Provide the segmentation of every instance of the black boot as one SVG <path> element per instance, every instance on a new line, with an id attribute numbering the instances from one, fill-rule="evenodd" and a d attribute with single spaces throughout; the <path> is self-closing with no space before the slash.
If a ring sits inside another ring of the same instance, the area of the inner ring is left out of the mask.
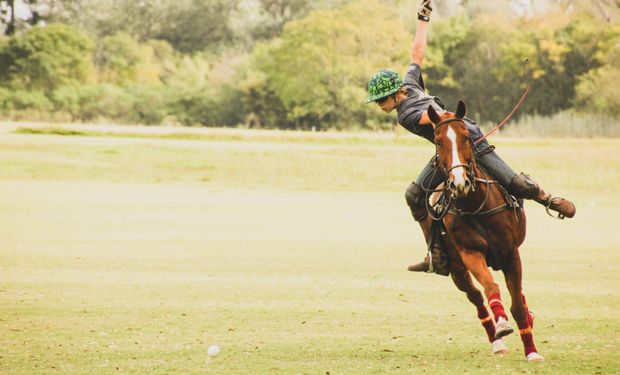
<path id="1" fill-rule="evenodd" d="M 431 264 L 430 257 L 427 255 L 424 260 L 420 263 L 408 266 L 408 271 L 419 272 L 430 272 L 436 273 L 440 275 L 449 276 L 449 268 L 448 255 L 442 250 L 438 247 L 434 247 L 432 251 L 432 260 L 433 270 L 431 271 Z"/>
<path id="2" fill-rule="evenodd" d="M 406 191 L 405 197 L 414 219 L 419 223 L 423 232 L 426 243 L 430 244 L 432 236 L 436 236 L 433 246 L 427 245 L 427 248 L 432 246 L 433 270 L 430 271 L 430 257 L 427 255 L 423 262 L 407 267 L 409 271 L 417 272 L 432 272 L 447 276 L 449 273 L 448 255 L 441 248 L 443 244 L 439 233 L 433 233 L 433 220 L 428 214 L 426 204 L 426 194 L 424 189 L 413 181 Z"/>
<path id="3" fill-rule="evenodd" d="M 562 219 L 565 217 L 571 218 L 575 215 L 576 211 L 575 205 L 568 199 L 553 196 L 547 193 L 529 176 L 523 173 L 514 176 L 510 184 L 507 188 L 509 192 L 519 198 L 532 199 L 546 207 L 547 211 L 552 210 L 558 212 L 558 218 Z"/>

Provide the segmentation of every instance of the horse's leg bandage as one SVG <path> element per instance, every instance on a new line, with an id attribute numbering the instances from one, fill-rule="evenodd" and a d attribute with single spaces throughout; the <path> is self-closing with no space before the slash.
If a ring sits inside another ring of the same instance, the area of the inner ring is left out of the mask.
<path id="1" fill-rule="evenodd" d="M 508 320 L 507 316 L 502 303 L 501 298 L 499 292 L 488 297 L 489 305 L 490 306 L 496 321 L 497 322 L 500 317 L 505 318 L 503 319 Z"/>
<path id="2" fill-rule="evenodd" d="M 533 352 L 537 352 L 537 349 L 534 343 L 532 331 L 530 326 L 527 321 L 521 325 L 519 322 L 517 323 L 521 339 L 524 345 L 525 356 Z"/>

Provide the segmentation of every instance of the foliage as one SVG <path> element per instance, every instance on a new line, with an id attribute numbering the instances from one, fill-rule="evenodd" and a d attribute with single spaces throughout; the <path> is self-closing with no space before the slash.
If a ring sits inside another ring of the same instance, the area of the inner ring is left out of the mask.
<path id="1" fill-rule="evenodd" d="M 155 36 L 168 41 L 180 51 L 185 52 L 192 52 L 206 49 L 217 50 L 221 45 L 234 40 L 230 24 L 232 10 L 237 6 L 239 0 L 212 0 L 208 1 L 198 0 L 187 0 L 178 3 L 163 17 L 163 26 Z"/>
<path id="2" fill-rule="evenodd" d="M 6 89 L 0 87 L 0 110 L 3 112 L 11 112 L 27 110 L 42 111 L 44 112 L 53 110 L 53 104 L 43 92 L 39 91 L 15 90 Z"/>
<path id="3" fill-rule="evenodd" d="M 142 49 L 137 40 L 129 34 L 123 33 L 118 33 L 111 36 L 106 37 L 101 40 L 100 46 L 96 56 L 96 62 L 100 69 L 100 74 L 103 81 L 122 86 L 134 81 L 140 73 L 140 67 L 143 57 L 140 50 Z"/>
<path id="4" fill-rule="evenodd" d="M 136 123 L 156 124 L 161 123 L 167 114 L 165 101 L 162 97 L 162 93 L 156 89 L 137 86 L 125 89 L 109 84 L 93 84 L 95 85 L 64 86 L 54 91 L 52 100 L 57 111 L 67 113 L 76 121 L 94 121 L 107 120 L 126 121 Z"/>
<path id="5" fill-rule="evenodd" d="M 430 50 L 437 51 L 429 54 L 428 84 L 433 94 L 441 96 L 449 106 L 460 98 L 465 98 L 473 115 L 485 121 L 500 121 L 510 111 L 527 85 L 531 85 L 532 91 L 515 117 L 523 113 L 550 115 L 569 108 L 574 104 L 576 84 L 581 75 L 601 65 L 600 54 L 609 49 L 610 45 L 619 40 L 616 31 L 587 17 L 574 18 L 558 15 L 554 23 L 546 22 L 546 18 L 512 19 L 482 14 L 473 24 L 454 18 L 440 25 L 441 30 L 433 35 L 430 42 Z M 461 32 L 450 33 L 453 28 Z M 533 30 L 526 33 L 519 30 Z"/>
<path id="6" fill-rule="evenodd" d="M 55 24 L 42 28 L 35 28 L 25 34 L 10 39 L 0 55 L 0 77 L 10 87 L 49 92 L 62 85 L 74 82 L 82 82 L 87 81 L 92 68 L 92 57 L 93 45 L 92 41 L 77 29 L 71 26 L 59 24 Z"/>
<path id="7" fill-rule="evenodd" d="M 281 38 L 268 45 L 257 48 L 255 52 L 256 65 L 265 74 L 269 89 L 276 94 L 286 109 L 290 120 L 300 128 L 349 126 L 353 124 L 363 124 L 370 114 L 367 110 L 360 109 L 365 93 L 365 83 L 378 66 L 390 66 L 405 59 L 406 50 L 401 47 L 408 44 L 409 37 L 396 15 L 375 1 L 360 1 L 332 11 L 314 11 L 306 18 L 287 24 Z M 368 19 L 367 14 L 375 14 Z"/>
<path id="8" fill-rule="evenodd" d="M 98 37 L 105 37 L 121 32 L 129 34 L 142 41 L 153 39 L 159 39 L 168 41 L 178 50 L 184 52 L 195 52 L 207 49 L 217 51 L 223 46 L 233 42 L 236 38 L 230 25 L 233 12 L 239 4 L 239 0 L 211 0 L 207 1 L 193 0 L 164 1 L 160 0 L 115 0 L 113 7 L 110 3 L 96 0 L 66 0 L 59 3 L 57 12 L 51 17 L 58 21 L 76 24 L 81 28 Z"/>
<path id="9" fill-rule="evenodd" d="M 287 117 L 286 109 L 279 98 L 274 91 L 269 88 L 266 78 L 266 75 L 250 66 L 245 72 L 245 76 L 240 80 L 239 91 L 240 104 L 245 115 L 243 122 L 247 127 L 264 128 L 292 128 L 294 125 Z"/>
<path id="10" fill-rule="evenodd" d="M 167 123 L 212 126 L 239 126 L 288 129 L 388 129 L 395 124 L 394 116 L 384 114 L 376 106 L 363 104 L 367 80 L 378 70 L 387 67 L 404 73 L 415 25 L 416 0 L 381 0 L 233 0 L 177 0 L 115 0 L 113 4 L 92 0 L 26 0 L 29 16 L 16 19 L 14 36 L 0 38 L 0 114 L 5 117 L 29 118 L 31 113 L 40 118 L 92 121 L 108 120 L 154 124 Z M 422 71 L 430 94 L 440 96 L 450 109 L 459 98 L 467 101 L 471 116 L 483 123 L 496 122 L 504 118 L 529 83 L 533 89 L 515 116 L 551 116 L 571 110 L 584 114 L 602 112 L 618 117 L 620 110 L 616 81 L 619 77 L 620 7 L 603 0 L 596 6 L 585 0 L 542 2 L 512 1 L 448 0 L 438 3 L 430 25 L 429 46 Z M 6 24 L 12 1 L 0 0 Z"/>
<path id="11" fill-rule="evenodd" d="M 597 56 L 601 60 L 601 66 L 588 72 L 580 77 L 579 82 L 576 88 L 577 94 L 575 99 L 576 107 L 581 112 L 591 112 L 603 115 L 616 117 L 620 117 L 620 86 L 614 83 L 620 82 L 620 23 L 614 29 L 615 38 L 611 39 L 615 41 L 615 44 L 609 48 L 602 49 Z"/>

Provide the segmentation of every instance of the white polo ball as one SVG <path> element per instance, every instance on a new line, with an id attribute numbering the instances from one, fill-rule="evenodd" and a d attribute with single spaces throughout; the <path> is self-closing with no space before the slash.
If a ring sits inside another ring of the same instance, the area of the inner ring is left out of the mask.
<path id="1" fill-rule="evenodd" d="M 218 345 L 211 345 L 208 349 L 208 354 L 210 357 L 214 357 L 220 354 L 220 349 Z"/>

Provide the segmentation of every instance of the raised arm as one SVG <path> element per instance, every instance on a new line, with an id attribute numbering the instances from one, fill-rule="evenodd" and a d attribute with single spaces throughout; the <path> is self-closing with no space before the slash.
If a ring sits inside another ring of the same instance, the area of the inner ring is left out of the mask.
<path id="1" fill-rule="evenodd" d="M 411 49 L 411 62 L 417 64 L 421 67 L 422 65 L 426 50 L 427 44 L 427 28 L 431 13 L 432 13 L 431 0 L 422 0 L 422 1 L 418 10 L 418 22 L 414 39 Z M 424 111 L 419 121 L 419 125 L 433 125 L 429 117 L 427 111 Z"/>
<path id="2" fill-rule="evenodd" d="M 425 55 L 427 44 L 427 27 L 432 11 L 431 0 L 422 0 L 422 1 L 418 10 L 418 22 L 414 39 L 411 49 L 411 62 L 422 66 L 423 60 Z"/>

